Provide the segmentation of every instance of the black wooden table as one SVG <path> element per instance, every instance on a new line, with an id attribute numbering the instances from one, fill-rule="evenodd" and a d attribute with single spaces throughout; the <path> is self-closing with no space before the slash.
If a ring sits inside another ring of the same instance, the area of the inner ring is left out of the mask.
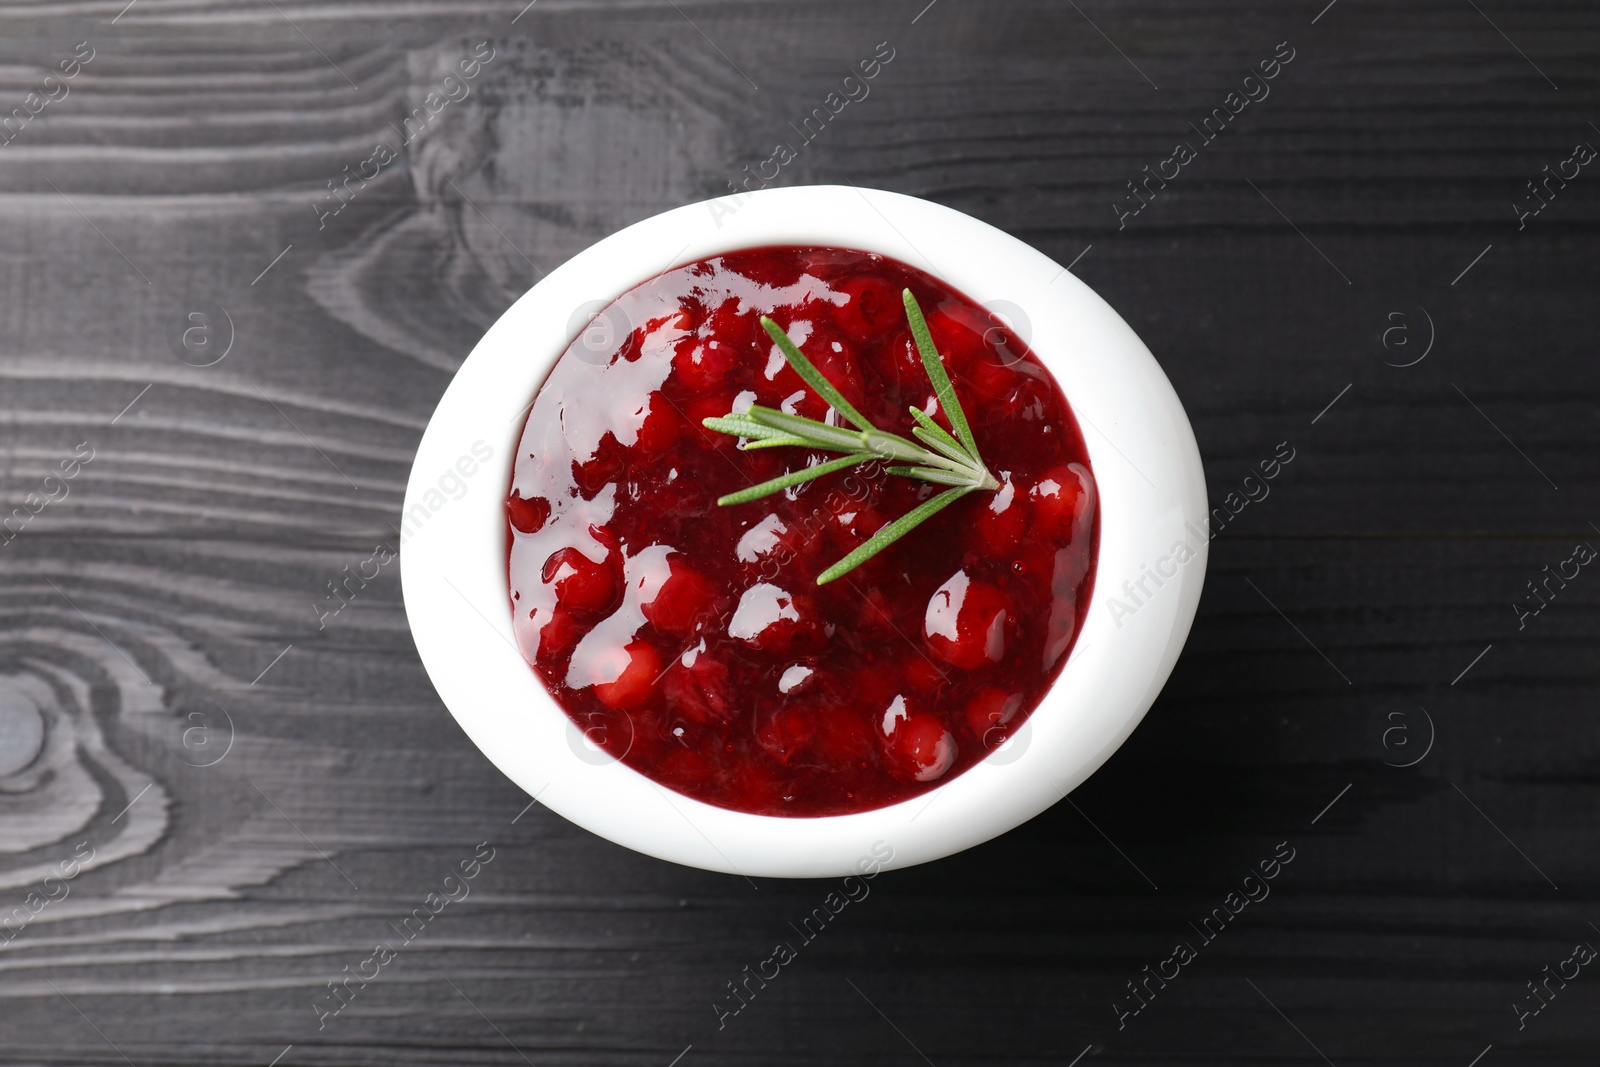
<path id="1" fill-rule="evenodd" d="M 1600 1050 L 1600 888 L 1599 573 L 1595 309 L 1600 181 L 1600 11 L 1588 4 L 1497 0 L 998 3 L 611 2 L 460 0 L 37 0 L 0 10 L 0 1059 L 5 1064 L 1053 1064 L 1594 1064 Z M 1190 411 L 1219 519 L 1199 620 L 1170 684 L 1134 737 L 1070 802 L 967 854 L 882 877 L 736 1014 L 716 1005 L 833 886 L 727 877 L 661 864 L 593 837 L 529 802 L 470 745 L 434 696 L 409 639 L 391 545 L 413 449 L 440 393 L 481 332 L 543 272 L 618 227 L 742 181 L 875 55 L 878 74 L 784 165 L 774 184 L 847 181 L 920 195 L 978 216 L 1045 250 L 1106 296 L 1157 354 Z M 478 865 L 470 889 L 418 931 L 405 921 L 461 862 Z M 337 615 L 325 597 L 347 569 L 379 572 Z M 1294 457 L 1269 484 L 1248 477 L 1283 450 Z"/>

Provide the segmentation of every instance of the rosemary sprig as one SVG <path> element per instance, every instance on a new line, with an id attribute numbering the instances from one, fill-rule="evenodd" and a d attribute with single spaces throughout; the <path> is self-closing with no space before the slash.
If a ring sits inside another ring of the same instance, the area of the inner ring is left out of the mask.
<path id="1" fill-rule="evenodd" d="M 916 441 L 874 427 L 815 366 L 770 318 L 763 316 L 760 323 L 796 373 L 854 429 L 834 425 L 755 405 L 746 412 L 703 420 L 706 428 L 743 438 L 741 448 L 793 447 L 844 453 L 839 457 L 789 473 L 718 499 L 719 506 L 749 502 L 849 467 L 878 460 L 896 461 L 885 469 L 891 474 L 948 486 L 946 490 L 886 525 L 815 579 L 818 585 L 827 584 L 870 559 L 942 509 L 971 492 L 1000 488 L 982 461 L 969 424 L 913 294 L 906 288 L 902 295 L 910 329 L 939 406 L 945 413 L 955 434 L 946 431 L 930 415 L 913 406 L 909 408 L 915 424 L 910 431 Z"/>

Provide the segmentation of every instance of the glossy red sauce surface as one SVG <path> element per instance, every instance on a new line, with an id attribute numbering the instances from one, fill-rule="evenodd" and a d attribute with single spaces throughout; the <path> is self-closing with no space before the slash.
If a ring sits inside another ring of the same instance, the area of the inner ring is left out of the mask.
<path id="1" fill-rule="evenodd" d="M 519 648 L 587 740 L 660 784 L 710 804 L 752 813 L 794 816 L 842 815 L 905 800 L 961 773 L 993 751 L 1028 717 L 1064 663 L 1088 606 L 1096 552 L 1096 493 L 1082 437 L 1056 381 L 1009 327 L 926 273 L 883 256 L 841 249 L 780 247 L 741 252 L 671 270 L 627 293 L 597 317 L 559 360 L 534 400 L 520 442 L 508 499 L 510 593 Z M 758 324 L 768 314 L 876 427 L 910 437 L 909 404 L 933 411 L 933 391 L 909 334 L 900 294 L 908 286 L 920 302 L 999 492 L 972 492 L 854 571 L 820 588 L 815 577 L 882 526 L 943 488 L 868 467 L 838 472 L 751 503 L 718 507 L 717 497 L 834 455 L 787 447 L 744 452 L 736 438 L 703 429 L 700 420 L 760 404 L 823 420 L 829 409 L 802 383 Z"/>

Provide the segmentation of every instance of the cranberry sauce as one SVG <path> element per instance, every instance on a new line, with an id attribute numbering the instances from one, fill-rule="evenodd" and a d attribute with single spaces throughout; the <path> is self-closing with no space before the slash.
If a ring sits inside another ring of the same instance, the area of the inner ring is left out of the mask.
<path id="1" fill-rule="evenodd" d="M 779 247 L 745 251 L 674 269 L 635 288 L 602 312 L 563 355 L 536 396 L 521 437 L 508 501 L 510 593 L 519 648 L 560 705 L 594 744 L 664 786 L 713 805 L 767 815 L 820 816 L 867 810 L 914 797 L 980 762 L 1028 717 L 1063 664 L 1087 609 L 1096 549 L 1096 493 L 1084 444 L 1064 396 L 1049 373 L 1007 325 L 927 274 L 884 256 L 834 248 Z M 909 332 L 900 292 L 909 286 L 920 303 L 999 491 L 970 493 L 840 580 L 818 587 L 816 577 L 882 526 L 943 488 L 867 466 L 835 473 L 754 502 L 720 507 L 718 497 L 834 456 L 786 446 L 745 452 L 736 438 L 704 429 L 701 420 L 759 404 L 834 423 L 838 418 L 802 382 L 758 324 L 768 314 L 871 423 L 910 437 L 909 404 L 933 413 L 934 393 Z"/>

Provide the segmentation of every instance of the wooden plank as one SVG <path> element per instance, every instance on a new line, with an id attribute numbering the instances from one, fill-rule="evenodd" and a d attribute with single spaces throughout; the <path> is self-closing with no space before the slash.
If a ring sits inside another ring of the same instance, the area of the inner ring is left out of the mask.
<path id="1" fill-rule="evenodd" d="M 1584 173 L 1520 230 L 1511 205 L 1580 139 L 1595 143 L 1597 14 L 1582 5 L 1322 4 L 816 4 L 502 3 L 138 1 L 64 0 L 0 12 L 0 118 L 20 105 L 86 30 L 104 48 L 0 150 L 0 501 L 13 508 L 81 444 L 94 458 L 0 552 L 0 914 L 92 846 L 69 891 L 0 945 L 0 1063 L 303 1064 L 1036 1063 L 1469 1062 L 1588 1063 L 1598 1040 L 1595 985 L 1574 979 L 1520 1031 L 1511 1005 L 1595 929 L 1595 641 L 1600 588 L 1581 578 L 1521 625 L 1513 604 L 1578 541 L 1597 539 L 1592 301 L 1600 201 Z M 968 854 L 881 878 L 744 1009 L 720 1020 L 716 1004 L 822 897 L 826 884 L 745 881 L 671 867 L 605 844 L 537 807 L 487 766 L 438 704 L 411 646 L 393 565 L 319 629 L 327 584 L 392 540 L 412 452 L 436 400 L 480 333 L 542 273 L 605 234 L 656 211 L 726 191 L 883 40 L 896 52 L 871 89 L 782 171 L 781 183 L 852 181 L 922 195 L 990 220 L 1067 263 L 1119 309 L 1161 359 L 1191 413 L 1218 502 L 1285 441 L 1296 459 L 1218 534 L 1196 632 L 1168 688 L 1132 740 L 1067 804 Z M 1278 78 L 1120 229 L 1113 206 L 1285 39 L 1296 51 Z M 1192 929 L 1284 840 L 1296 859 L 1212 944 Z M 403 921 L 481 841 L 496 851 L 464 899 L 407 942 Z M 396 127 L 482 39 L 495 58 L 409 145 Z M 1135 1015 L 1128 988 L 1182 940 L 1198 957 Z M 383 941 L 400 951 L 334 1016 L 326 987 Z M 334 215 L 328 189 L 384 143 L 399 156 Z M 168 322 L 215 305 L 206 346 L 173 349 Z"/>

